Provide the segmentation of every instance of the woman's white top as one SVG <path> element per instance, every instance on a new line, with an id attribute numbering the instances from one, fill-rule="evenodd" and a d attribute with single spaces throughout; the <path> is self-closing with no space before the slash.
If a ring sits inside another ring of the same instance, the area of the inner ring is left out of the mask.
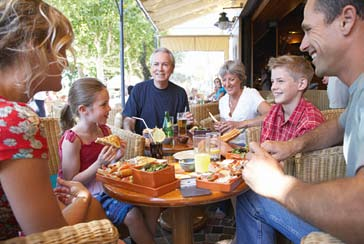
<path id="1" fill-rule="evenodd" d="M 219 108 L 220 116 L 221 120 L 230 121 L 242 121 L 252 119 L 259 115 L 258 111 L 258 107 L 264 100 L 260 93 L 255 89 L 244 86 L 243 91 L 241 95 L 234 111 L 233 112 L 231 118 L 229 115 L 230 111 L 229 104 L 229 95 L 225 94 L 219 101 Z M 245 132 L 229 142 L 230 143 L 241 145 L 246 144 L 246 137 Z"/>

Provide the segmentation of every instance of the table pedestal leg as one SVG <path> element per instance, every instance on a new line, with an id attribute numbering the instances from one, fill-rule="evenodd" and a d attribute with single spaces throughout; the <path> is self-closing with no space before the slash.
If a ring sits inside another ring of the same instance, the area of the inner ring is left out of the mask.
<path id="1" fill-rule="evenodd" d="M 172 226 L 173 242 L 175 244 L 189 244 L 193 243 L 193 232 L 192 225 L 191 212 L 189 207 L 173 207 L 172 210 L 173 228 Z"/>
<path id="2" fill-rule="evenodd" d="M 204 227 L 207 221 L 206 208 L 205 206 L 191 206 L 190 209 L 191 216 L 193 228 L 193 232 L 199 231 L 200 229 Z M 173 208 L 166 208 L 161 214 L 159 219 L 159 223 L 163 229 L 171 232 L 172 230 L 172 225 L 173 221 L 172 216 L 172 212 Z"/>

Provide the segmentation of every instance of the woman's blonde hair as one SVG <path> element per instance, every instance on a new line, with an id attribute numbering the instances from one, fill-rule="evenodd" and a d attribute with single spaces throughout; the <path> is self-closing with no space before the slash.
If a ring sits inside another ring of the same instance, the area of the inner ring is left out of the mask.
<path id="1" fill-rule="evenodd" d="M 19 63 L 25 66 L 26 73 L 25 82 L 18 85 L 25 86 L 25 92 L 29 97 L 31 86 L 33 81 L 40 78 L 43 80 L 46 78 L 48 68 L 50 63 L 56 63 L 65 68 L 68 64 L 64 53 L 68 49 L 72 51 L 71 44 L 74 38 L 72 27 L 69 21 L 60 11 L 40 0 L 2 0 L 0 3 L 0 70 L 10 67 Z"/>

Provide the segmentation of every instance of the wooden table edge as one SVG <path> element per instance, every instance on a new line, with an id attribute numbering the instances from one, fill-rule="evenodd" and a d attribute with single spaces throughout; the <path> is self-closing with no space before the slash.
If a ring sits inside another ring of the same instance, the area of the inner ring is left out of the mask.
<path id="1" fill-rule="evenodd" d="M 202 205 L 208 204 L 228 199 L 246 192 L 250 188 L 243 182 L 236 188 L 230 192 L 226 192 L 212 191 L 212 194 L 205 196 L 183 197 L 181 193 L 179 188 L 176 189 L 170 192 L 158 197 L 149 197 L 143 194 L 134 192 L 104 183 L 104 187 L 106 192 L 112 197 L 120 200 L 124 202 L 132 204 L 141 206 L 158 207 L 180 207 Z"/>

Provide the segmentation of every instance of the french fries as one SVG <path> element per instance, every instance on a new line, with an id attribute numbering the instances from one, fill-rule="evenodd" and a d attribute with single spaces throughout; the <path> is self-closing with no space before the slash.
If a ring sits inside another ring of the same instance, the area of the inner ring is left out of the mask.
<path id="1" fill-rule="evenodd" d="M 219 122 L 211 112 L 209 112 L 210 117 L 211 117 L 214 122 Z"/>
<path id="2" fill-rule="evenodd" d="M 230 131 L 222 135 L 220 138 L 222 141 L 227 142 L 238 136 L 242 131 L 241 129 L 237 129 L 235 128 Z"/>
<path id="3" fill-rule="evenodd" d="M 114 164 L 104 165 L 102 165 L 97 171 L 98 173 L 108 177 L 119 178 L 121 178 L 129 176 L 132 174 L 132 165 L 128 163 L 119 161 Z"/>

